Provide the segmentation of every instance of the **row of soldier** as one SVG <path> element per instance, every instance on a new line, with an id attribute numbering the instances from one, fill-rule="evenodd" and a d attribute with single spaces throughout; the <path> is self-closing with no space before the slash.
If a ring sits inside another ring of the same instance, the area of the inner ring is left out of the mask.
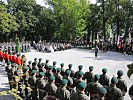
<path id="1" fill-rule="evenodd" d="M 17 53 L 17 46 L 15 42 L 8 42 L 10 43 L 6 42 L 8 43 L 0 43 L 0 48 L 2 51 L 6 51 L 4 50 L 8 51 L 9 54 L 12 54 L 14 52 L 16 55 Z M 20 46 L 21 50 L 22 53 L 29 52 L 31 51 L 31 47 L 30 42 L 21 42 L 19 46 Z"/>
<path id="2" fill-rule="evenodd" d="M 38 63 L 37 58 L 35 58 L 33 64 L 31 60 L 27 63 L 29 64 L 22 67 L 23 66 L 18 66 L 17 64 L 8 62 L 6 68 L 6 69 L 8 76 L 11 89 L 12 88 L 16 88 L 19 92 L 21 97 L 25 97 L 29 100 L 79 100 L 124 100 L 124 97 L 127 92 L 127 87 L 126 83 L 122 77 L 124 71 L 120 70 L 117 73 L 118 77 L 113 77 L 110 83 L 110 80 L 106 73 L 107 73 L 107 69 L 105 68 L 102 69 L 103 74 L 99 75 L 94 73 L 93 71 L 94 67 L 92 66 L 89 67 L 89 72 L 85 72 L 85 75 L 82 70 L 83 66 L 81 65 L 78 66 L 79 70 L 75 72 L 72 70 L 73 66 L 72 64 L 68 64 L 68 69 L 64 70 L 64 64 L 62 63 L 59 65 L 62 67 L 57 68 L 56 66 L 56 62 L 54 61 L 52 67 L 49 63 L 49 59 L 48 61 L 47 59 L 45 63 L 43 63 L 41 58 L 40 58 Z M 26 88 L 25 90 L 21 89 L 21 84 L 23 84 L 27 87 L 31 87 L 32 91 L 30 91 Z M 133 100 L 133 95 L 132 90 L 133 92 L 133 86 L 131 87 L 129 91 L 131 91 L 129 93 L 132 99 Z"/>
<path id="3" fill-rule="evenodd" d="M 50 43 L 41 42 L 35 43 L 34 41 L 33 46 L 34 48 L 39 51 L 44 52 L 52 52 L 64 50 L 69 49 L 71 48 L 71 44 L 69 43 L 54 43 L 50 42 Z"/>

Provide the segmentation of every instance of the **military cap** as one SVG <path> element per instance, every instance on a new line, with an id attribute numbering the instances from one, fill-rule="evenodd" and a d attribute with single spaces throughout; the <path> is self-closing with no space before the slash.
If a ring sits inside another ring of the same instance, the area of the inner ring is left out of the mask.
<path id="1" fill-rule="evenodd" d="M 49 62 L 49 59 L 46 59 L 46 62 Z"/>
<path id="2" fill-rule="evenodd" d="M 123 75 L 123 71 L 122 70 L 118 70 L 117 74 L 118 76 L 122 76 Z"/>
<path id="3" fill-rule="evenodd" d="M 23 66 L 18 66 L 19 69 L 23 68 L 21 67 Z"/>
<path id="4" fill-rule="evenodd" d="M 52 70 L 53 68 L 53 66 L 49 66 L 49 69 Z"/>
<path id="5" fill-rule="evenodd" d="M 29 64 L 33 63 L 31 62 L 33 61 L 28 61 Z"/>
<path id="6" fill-rule="evenodd" d="M 41 63 L 42 66 L 46 65 L 44 64 L 46 63 Z"/>
<path id="7" fill-rule="evenodd" d="M 79 77 L 81 77 L 85 74 L 81 71 L 79 72 L 78 73 Z"/>
<path id="8" fill-rule="evenodd" d="M 37 59 L 38 58 L 34 58 L 35 62 Z"/>
<path id="9" fill-rule="evenodd" d="M 27 67 L 23 69 L 25 70 L 26 71 L 30 68 Z"/>
<path id="10" fill-rule="evenodd" d="M 58 62 L 54 61 L 53 60 L 53 64 L 56 64 Z"/>
<path id="11" fill-rule="evenodd" d="M 49 76 L 51 77 L 49 78 L 51 81 L 55 80 L 55 76 L 51 75 L 53 76 Z"/>
<path id="12" fill-rule="evenodd" d="M 60 72 L 61 70 L 61 68 L 57 68 L 57 71 Z"/>
<path id="13" fill-rule="evenodd" d="M 85 82 L 81 82 L 78 84 L 79 88 L 85 89 L 87 85 L 86 84 Z"/>
<path id="14" fill-rule="evenodd" d="M 79 65 L 78 68 L 82 69 L 84 67 L 81 65 Z"/>
<path id="15" fill-rule="evenodd" d="M 32 72 L 33 74 L 37 72 L 36 70 L 32 70 Z"/>
<path id="16" fill-rule="evenodd" d="M 111 83 L 116 84 L 118 83 L 118 79 L 115 77 L 114 76 L 111 80 Z"/>
<path id="17" fill-rule="evenodd" d="M 71 72 L 72 71 L 68 70 L 66 72 L 67 75 L 71 74 Z"/>
<path id="18" fill-rule="evenodd" d="M 103 95 L 107 94 L 107 90 L 103 87 L 99 87 L 98 89 L 99 93 Z"/>
<path id="19" fill-rule="evenodd" d="M 39 58 L 39 61 L 42 61 L 42 58 Z"/>
<path id="20" fill-rule="evenodd" d="M 92 71 L 94 68 L 93 66 L 90 66 L 89 69 L 90 70 Z"/>
<path id="21" fill-rule="evenodd" d="M 70 69 L 73 65 L 71 64 L 70 64 L 68 65 Z"/>
<path id="22" fill-rule="evenodd" d="M 62 66 L 60 67 L 64 66 L 64 63 L 59 64 Z"/>
<path id="23" fill-rule="evenodd" d="M 95 80 L 99 80 L 100 79 L 100 75 L 99 74 L 95 74 L 94 77 Z"/>
<path id="24" fill-rule="evenodd" d="M 107 69 L 105 68 L 103 68 L 102 71 L 103 73 L 107 73 Z"/>
<path id="25" fill-rule="evenodd" d="M 12 63 L 8 61 L 7 64 L 8 65 L 10 65 Z"/>
<path id="26" fill-rule="evenodd" d="M 44 72 L 40 72 L 39 75 L 41 76 L 45 76 L 45 73 Z"/>
<path id="27" fill-rule="evenodd" d="M 61 82 L 62 85 L 65 85 L 69 82 L 68 81 L 67 79 L 63 79 Z"/>

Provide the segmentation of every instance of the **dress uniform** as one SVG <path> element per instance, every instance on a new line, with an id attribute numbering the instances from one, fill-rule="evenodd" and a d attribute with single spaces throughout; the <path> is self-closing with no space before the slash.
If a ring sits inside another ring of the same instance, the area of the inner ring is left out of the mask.
<path id="1" fill-rule="evenodd" d="M 65 74 L 64 63 L 62 63 L 60 64 L 61 68 L 61 75 L 64 76 Z"/>

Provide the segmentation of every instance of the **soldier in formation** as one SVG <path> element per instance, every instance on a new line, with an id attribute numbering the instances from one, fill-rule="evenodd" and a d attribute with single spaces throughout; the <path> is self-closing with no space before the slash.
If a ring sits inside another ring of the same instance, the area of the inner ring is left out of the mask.
<path id="1" fill-rule="evenodd" d="M 123 72 L 122 70 L 118 70 L 117 75 L 119 76 L 110 79 L 107 75 L 107 69 L 105 68 L 102 69 L 102 74 L 100 75 L 93 72 L 94 67 L 92 66 L 89 67 L 89 72 L 85 72 L 85 75 L 82 70 L 84 66 L 80 65 L 78 66 L 79 70 L 74 73 L 75 72 L 71 69 L 72 67 L 71 63 L 68 66 L 68 70 L 67 67 L 65 71 L 64 67 L 63 69 L 64 65 L 62 62 L 60 68 L 55 67 L 56 64 L 54 60 L 53 64 L 54 63 L 51 67 L 48 58 L 45 63 L 43 63 L 41 58 L 38 60 L 36 57 L 33 62 L 29 61 L 28 65 L 23 66 L 16 64 L 18 63 L 7 62 L 7 66 L 5 67 L 7 72 L 10 86 L 10 89 L 14 88 L 18 90 L 19 95 L 23 98 L 25 98 L 28 100 L 57 100 L 107 100 L 124 100 L 124 97 L 127 92 L 127 86 L 125 80 L 122 78 Z M 129 90 L 129 94 L 132 99 L 133 95 L 132 90 L 133 90 L 132 86 Z M 22 85 L 25 85 L 25 88 L 21 88 Z"/>

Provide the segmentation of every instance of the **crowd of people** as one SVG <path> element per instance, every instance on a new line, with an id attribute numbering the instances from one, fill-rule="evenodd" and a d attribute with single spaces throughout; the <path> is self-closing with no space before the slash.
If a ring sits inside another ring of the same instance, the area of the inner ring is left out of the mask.
<path id="1" fill-rule="evenodd" d="M 36 42 L 38 43 L 33 42 L 33 47 L 37 50 L 41 52 L 49 52 L 47 53 L 51 52 L 55 52 L 58 51 L 71 49 L 71 43 L 63 43 L 57 42 L 59 43 L 54 42 L 53 44 L 53 42 L 49 42 L 47 43 L 43 41 L 41 42 Z"/>
<path id="2" fill-rule="evenodd" d="M 118 70 L 117 74 L 118 76 L 110 78 L 108 77 L 107 72 L 108 70 L 105 68 L 101 69 L 103 74 L 99 75 L 100 74 L 95 74 L 93 66 L 88 67 L 89 71 L 84 73 L 82 70 L 83 66 L 81 65 L 78 66 L 78 71 L 74 72 L 72 63 L 68 65 L 68 69 L 64 63 L 60 63 L 60 67 L 57 67 L 57 62 L 53 60 L 53 64 L 50 64 L 48 59 L 47 58 L 46 62 L 42 62 L 42 58 L 36 59 L 38 58 L 34 58 L 34 61 L 28 61 L 28 63 L 26 66 L 26 62 L 19 64 L 14 63 L 16 62 L 8 61 L 6 66 L 5 67 L 5 68 L 7 72 L 10 86 L 10 90 L 11 89 L 13 88 L 18 90 L 18 96 L 19 94 L 21 98 L 26 98 L 26 100 L 124 100 L 124 97 L 127 92 L 130 94 L 131 100 L 133 100 L 133 84 L 131 87 L 128 92 L 127 88 L 126 82 L 123 78 L 123 72 L 122 70 Z M 22 90 L 21 85 L 24 84 L 27 88 L 23 89 Z M 32 88 L 31 89 L 30 91 L 28 87 Z"/>

